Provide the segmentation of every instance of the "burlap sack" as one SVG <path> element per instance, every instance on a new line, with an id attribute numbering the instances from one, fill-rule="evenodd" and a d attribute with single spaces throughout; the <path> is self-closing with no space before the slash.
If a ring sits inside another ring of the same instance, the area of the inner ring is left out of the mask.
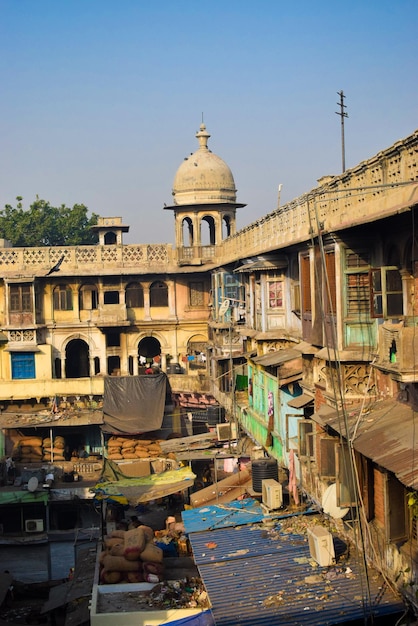
<path id="1" fill-rule="evenodd" d="M 147 458 L 150 456 L 147 450 L 144 450 L 136 448 L 135 450 L 134 457 L 137 458 Z"/>
<path id="2" fill-rule="evenodd" d="M 111 539 L 112 538 L 124 539 L 124 536 L 126 532 L 125 530 L 113 530 L 110 535 Z"/>
<path id="3" fill-rule="evenodd" d="M 138 527 L 141 528 L 146 538 L 146 542 L 150 542 L 153 541 L 154 537 L 154 532 L 152 528 L 148 526 L 144 525 L 142 525 Z"/>
<path id="4" fill-rule="evenodd" d="M 25 437 L 20 440 L 20 445 L 41 446 L 42 446 L 42 438 L 40 437 Z"/>
<path id="5" fill-rule="evenodd" d="M 140 555 L 144 548 L 146 544 L 146 537 L 143 528 L 139 527 L 126 531 L 124 537 L 124 547 L 125 545 L 124 554 L 125 558 L 131 561 L 135 561 L 139 559 Z"/>
<path id="6" fill-rule="evenodd" d="M 104 544 L 105 548 L 110 550 L 113 546 L 120 545 L 124 545 L 124 542 L 122 538 L 114 537 L 105 537 L 104 540 Z"/>
<path id="7" fill-rule="evenodd" d="M 143 572 L 139 571 L 137 572 L 127 572 L 126 575 L 127 582 L 134 583 L 144 582 L 144 576 Z"/>
<path id="8" fill-rule="evenodd" d="M 150 573 L 151 574 L 155 574 L 159 576 L 162 576 L 164 572 L 164 565 L 160 563 L 143 562 L 143 571 L 145 575 Z"/>
<path id="9" fill-rule="evenodd" d="M 103 561 L 104 567 L 107 571 L 116 571 L 121 572 L 134 571 L 138 571 L 142 570 L 142 563 L 138 561 L 132 561 L 128 560 L 124 557 L 106 554 Z"/>
<path id="10" fill-rule="evenodd" d="M 123 577 L 122 573 L 118 571 L 107 571 L 106 569 L 102 569 L 100 575 L 100 579 L 102 583 L 109 584 L 116 584 L 120 583 Z"/>
<path id="11" fill-rule="evenodd" d="M 140 556 L 141 561 L 145 562 L 154 563 L 162 563 L 163 559 L 163 550 L 153 543 L 151 542 L 147 542 L 144 549 L 141 553 Z"/>
<path id="12" fill-rule="evenodd" d="M 119 556 L 123 557 L 124 555 L 125 548 L 123 543 L 117 543 L 119 544 L 114 544 L 109 550 L 109 554 L 113 556 Z"/>

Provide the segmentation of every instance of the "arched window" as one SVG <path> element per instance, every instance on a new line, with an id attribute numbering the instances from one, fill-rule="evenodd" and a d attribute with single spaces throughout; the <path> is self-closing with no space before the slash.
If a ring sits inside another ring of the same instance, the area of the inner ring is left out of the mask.
<path id="1" fill-rule="evenodd" d="M 143 290 L 142 286 L 138 283 L 130 283 L 126 289 L 126 306 L 129 308 L 142 308 L 144 305 L 144 301 Z"/>
<path id="2" fill-rule="evenodd" d="M 53 300 L 54 310 L 73 310 L 72 291 L 69 285 L 59 285 L 54 289 L 53 296 Z"/>
<path id="3" fill-rule="evenodd" d="M 104 244 L 107 245 L 112 245 L 116 244 L 117 240 L 116 234 L 114 232 L 110 231 L 111 232 L 107 232 L 104 237 Z"/>
<path id="4" fill-rule="evenodd" d="M 222 225 L 222 239 L 224 239 L 230 236 L 231 234 L 231 218 L 228 214 L 223 216 Z"/>
<path id="5" fill-rule="evenodd" d="M 163 307 L 168 306 L 168 289 L 167 285 L 163 282 L 158 281 L 151 284 L 150 290 L 150 307 Z"/>
<path id="6" fill-rule="evenodd" d="M 81 339 L 73 339 L 67 344 L 65 352 L 66 352 L 66 378 L 74 378 L 89 377 L 89 348 L 86 342 Z"/>
<path id="7" fill-rule="evenodd" d="M 193 246 L 194 240 L 193 224 L 190 217 L 185 217 L 182 223 L 182 245 L 185 247 L 189 247 Z"/>
<path id="8" fill-rule="evenodd" d="M 202 245 L 216 245 L 215 225 L 215 221 L 212 215 L 207 215 L 202 218 L 200 225 L 200 237 Z"/>
<path id="9" fill-rule="evenodd" d="M 79 306 L 80 310 L 92 310 L 98 308 L 98 291 L 95 285 L 86 284 L 81 287 L 79 293 Z"/>

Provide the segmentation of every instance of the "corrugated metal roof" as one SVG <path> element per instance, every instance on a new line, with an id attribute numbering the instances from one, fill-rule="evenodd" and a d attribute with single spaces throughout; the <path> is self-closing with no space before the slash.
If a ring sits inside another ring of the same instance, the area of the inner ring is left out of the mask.
<path id="1" fill-rule="evenodd" d="M 376 617 L 399 614 L 405 609 L 404 604 L 385 586 L 378 572 L 369 571 L 370 602 L 365 578 L 361 573 L 361 567 L 351 547 L 349 560 L 340 559 L 336 566 L 320 567 L 310 557 L 309 544 L 305 535 L 282 532 L 279 524 L 273 529 L 265 529 L 259 524 L 192 533 L 189 537 L 199 571 L 208 592 L 216 626 L 309 626 L 342 624 L 372 616 Z"/>
<path id="2" fill-rule="evenodd" d="M 347 421 L 350 439 L 354 436 L 354 448 L 359 452 L 389 471 L 393 472 L 404 485 L 418 490 L 418 473 L 416 469 L 416 446 L 410 444 L 416 440 L 416 434 L 418 426 L 418 414 L 411 406 L 392 400 L 383 400 L 376 403 L 363 412 L 359 421 L 360 407 L 355 407 L 347 410 Z M 333 411 L 327 415 L 321 415 L 323 422 L 346 437 L 345 427 L 342 412 Z"/>
<path id="3" fill-rule="evenodd" d="M 381 466 L 394 473 L 404 485 L 418 489 L 418 474 L 416 466 L 416 442 L 418 423 L 418 414 L 409 406 L 394 402 L 378 410 L 373 411 L 361 421 L 357 436 L 354 441 L 354 448 Z"/>
<path id="4" fill-rule="evenodd" d="M 252 523 L 259 522 L 263 520 L 265 516 L 262 508 L 257 500 L 251 499 L 246 499 L 239 501 L 236 500 L 226 504 L 209 505 L 196 509 L 186 510 L 182 512 L 182 519 L 184 523 L 186 533 L 190 533 L 224 527 L 235 526 Z"/>
<path id="5" fill-rule="evenodd" d="M 0 427 L 5 429 L 43 427 L 52 428 L 66 426 L 77 426 L 98 425 L 103 424 L 103 410 L 78 410 L 69 410 L 64 412 L 56 414 L 50 411 L 35 413 L 26 412 L 18 413 L 3 413 L 0 417 Z"/>
<path id="6" fill-rule="evenodd" d="M 352 361 L 364 361 L 368 362 L 373 360 L 373 355 L 371 351 L 366 348 L 355 349 L 345 350 L 336 350 L 328 347 L 324 347 L 315 353 L 315 356 L 320 359 L 335 361 L 347 362 Z"/>
<path id="7" fill-rule="evenodd" d="M 301 354 L 297 351 L 291 348 L 287 349 L 277 350 L 272 352 L 258 357 L 252 358 L 254 362 L 263 366 L 278 365 L 294 359 L 301 358 Z"/>
<path id="8" fill-rule="evenodd" d="M 239 267 L 234 270 L 234 272 L 245 272 L 281 269 L 287 268 L 288 264 L 288 259 L 286 255 L 277 256 L 267 257 L 259 256 L 254 258 L 248 259 Z"/>
<path id="9" fill-rule="evenodd" d="M 310 395 L 306 394 L 302 394 L 293 399 L 287 402 L 288 406 L 295 408 L 301 408 L 314 401 L 314 398 Z"/>

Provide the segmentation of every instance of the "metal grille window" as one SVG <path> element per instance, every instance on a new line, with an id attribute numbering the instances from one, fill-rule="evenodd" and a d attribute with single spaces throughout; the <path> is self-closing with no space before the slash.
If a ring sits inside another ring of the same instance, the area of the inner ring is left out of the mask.
<path id="1" fill-rule="evenodd" d="M 72 293 L 71 288 L 67 285 L 58 285 L 54 290 L 53 294 L 54 310 L 73 310 Z"/>
<path id="2" fill-rule="evenodd" d="M 189 287 L 189 299 L 191 307 L 200 307 L 204 306 L 204 282 L 190 282 Z"/>
<path id="3" fill-rule="evenodd" d="M 35 355 L 32 353 L 20 352 L 18 353 L 11 353 L 11 359 L 12 379 L 16 380 L 23 379 L 35 379 Z"/>
<path id="4" fill-rule="evenodd" d="M 10 285 L 10 312 L 32 312 L 33 308 L 32 299 L 32 294 L 31 285 L 27 284 L 22 284 L 18 285 Z"/>

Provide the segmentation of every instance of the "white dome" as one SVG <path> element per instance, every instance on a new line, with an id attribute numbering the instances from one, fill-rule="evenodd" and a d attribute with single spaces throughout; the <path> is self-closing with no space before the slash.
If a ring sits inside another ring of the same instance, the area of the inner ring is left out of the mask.
<path id="1" fill-rule="evenodd" d="M 196 135 L 200 145 L 197 151 L 185 159 L 178 169 L 174 179 L 173 188 L 174 205 L 182 205 L 232 203 L 236 203 L 236 188 L 231 170 L 223 160 L 208 149 L 207 142 L 210 136 L 204 124 L 201 124 L 199 131 Z"/>

